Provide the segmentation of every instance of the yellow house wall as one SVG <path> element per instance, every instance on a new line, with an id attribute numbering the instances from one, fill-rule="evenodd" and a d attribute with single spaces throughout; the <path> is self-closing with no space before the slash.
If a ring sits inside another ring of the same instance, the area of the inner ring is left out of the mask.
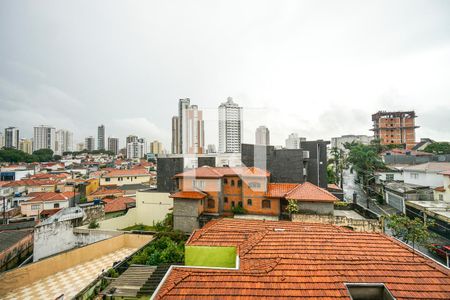
<path id="1" fill-rule="evenodd" d="M 119 186 L 131 184 L 135 184 L 148 183 L 150 182 L 151 175 L 147 175 L 143 176 L 129 176 L 113 177 L 109 177 L 111 181 L 106 181 L 105 177 L 100 178 L 100 184 L 101 186 L 108 185 L 115 185 Z M 123 178 L 120 181 L 119 178 Z"/>

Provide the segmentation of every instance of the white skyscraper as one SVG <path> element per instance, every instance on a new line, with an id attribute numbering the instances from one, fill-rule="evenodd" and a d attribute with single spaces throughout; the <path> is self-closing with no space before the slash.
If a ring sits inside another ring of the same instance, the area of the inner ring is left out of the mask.
<path id="1" fill-rule="evenodd" d="M 140 139 L 140 141 L 131 142 L 127 144 L 127 158 L 132 159 L 138 159 L 144 157 L 145 151 L 145 145 L 144 141 Z"/>
<path id="2" fill-rule="evenodd" d="M 0 149 L 4 147 L 5 143 L 4 138 L 4 134 L 0 132 Z"/>
<path id="3" fill-rule="evenodd" d="M 108 139 L 108 151 L 112 151 L 116 156 L 119 152 L 119 140 L 118 138 L 110 137 Z"/>
<path id="4" fill-rule="evenodd" d="M 95 138 L 92 136 L 90 136 L 85 139 L 85 150 L 89 151 L 90 152 L 94 151 L 95 149 Z"/>
<path id="5" fill-rule="evenodd" d="M 228 97 L 226 102 L 222 103 L 218 108 L 219 112 L 219 153 L 239 153 L 241 150 L 241 144 L 243 132 L 242 113 L 242 108 L 238 104 L 234 103 L 232 98 Z"/>
<path id="6" fill-rule="evenodd" d="M 73 133 L 67 130 L 61 129 L 56 131 L 55 135 L 56 137 L 55 154 L 60 155 L 61 155 L 65 152 L 69 152 L 73 151 Z"/>
<path id="7" fill-rule="evenodd" d="M 56 148 L 56 143 L 55 128 L 53 127 L 48 126 L 44 125 L 42 125 L 34 127 L 33 147 L 33 151 L 35 151 L 41 149 L 51 149 L 54 153 Z"/>
<path id="8" fill-rule="evenodd" d="M 4 143 L 4 147 L 7 148 L 13 148 L 18 149 L 19 147 L 19 142 L 20 138 L 19 129 L 15 127 L 9 127 L 5 129 Z"/>
<path id="9" fill-rule="evenodd" d="M 297 133 L 291 133 L 286 140 L 286 148 L 289 149 L 300 149 L 301 145 L 301 141 L 306 141 L 306 138 L 299 137 Z"/>
<path id="10" fill-rule="evenodd" d="M 255 136 L 255 144 L 258 145 L 270 145 L 270 134 L 269 129 L 265 126 L 260 126 L 256 129 Z"/>

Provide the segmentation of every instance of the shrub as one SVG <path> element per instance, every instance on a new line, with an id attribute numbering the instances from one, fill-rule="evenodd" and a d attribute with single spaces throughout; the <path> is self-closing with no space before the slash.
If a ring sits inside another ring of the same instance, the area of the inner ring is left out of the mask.
<path id="1" fill-rule="evenodd" d="M 342 201 L 337 201 L 339 202 L 335 202 L 334 205 L 336 207 L 346 207 L 350 204 L 348 202 Z"/>
<path id="2" fill-rule="evenodd" d="M 95 220 L 91 220 L 88 226 L 89 229 L 93 229 L 101 227 L 100 226 L 97 220 L 93 219 Z"/>
<path id="3" fill-rule="evenodd" d="M 235 214 L 246 214 L 246 210 L 241 206 L 237 206 L 233 208 L 232 207 L 232 212 Z"/>

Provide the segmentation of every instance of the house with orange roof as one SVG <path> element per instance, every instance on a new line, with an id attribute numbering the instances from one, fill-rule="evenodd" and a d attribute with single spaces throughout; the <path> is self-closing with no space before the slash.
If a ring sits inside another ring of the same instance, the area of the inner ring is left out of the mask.
<path id="1" fill-rule="evenodd" d="M 46 210 L 55 209 L 59 209 L 73 206 L 75 200 L 79 195 L 72 192 L 64 192 L 60 193 L 56 192 L 41 192 L 37 193 L 30 193 L 31 198 L 30 199 L 20 203 L 21 214 L 29 217 L 32 216 L 38 216 L 42 211 Z"/>
<path id="2" fill-rule="evenodd" d="M 152 176 L 147 169 L 143 168 L 139 168 L 135 169 L 125 169 L 127 170 L 118 169 L 112 170 L 105 174 L 101 175 L 100 180 L 100 186 L 115 185 L 120 186 L 124 185 L 137 184 L 149 184 Z"/>
<path id="3" fill-rule="evenodd" d="M 185 245 L 185 265 L 181 266 L 172 265 L 156 289 L 151 299 L 155 300 L 170 299 L 331 299 L 450 299 L 450 273 L 449 269 L 401 242 L 382 233 L 355 232 L 349 229 L 328 224 L 278 221 L 244 220 L 225 218 L 211 221 L 201 229 L 193 232 Z"/>
<path id="4" fill-rule="evenodd" d="M 57 188 L 58 181 L 54 180 L 43 180 L 25 179 L 21 179 L 23 180 L 13 181 L 4 186 L 9 186 L 14 188 L 18 190 L 22 188 L 24 188 L 26 192 L 30 193 L 33 192 L 55 192 Z"/>
<path id="5" fill-rule="evenodd" d="M 105 218 L 109 218 L 116 217 L 122 215 L 126 213 L 128 209 L 136 206 L 136 199 L 128 197 L 118 197 L 116 198 L 105 198 L 102 200 L 105 204 L 104 211 L 105 209 Z"/>
<path id="6" fill-rule="evenodd" d="M 340 200 L 326 190 L 308 182 L 302 183 L 270 183 L 270 175 L 268 171 L 253 167 L 214 167 L 204 166 L 199 168 L 189 170 L 175 175 L 177 191 L 170 196 L 174 201 L 174 228 L 184 231 L 189 232 L 202 226 L 202 223 L 219 216 L 232 214 L 241 208 L 248 214 L 283 218 L 287 216 L 286 208 L 290 200 L 295 201 L 304 212 L 311 212 L 317 214 L 333 214 L 334 202 Z"/>

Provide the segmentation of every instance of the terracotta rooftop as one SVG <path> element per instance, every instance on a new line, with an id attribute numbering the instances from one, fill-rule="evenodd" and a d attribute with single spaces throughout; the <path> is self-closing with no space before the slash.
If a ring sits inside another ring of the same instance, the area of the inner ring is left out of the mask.
<path id="1" fill-rule="evenodd" d="M 127 204 L 134 203 L 137 201 L 133 198 L 127 197 L 120 197 L 112 199 L 108 198 L 102 199 L 102 201 L 106 203 L 104 208 L 105 212 L 105 213 L 109 213 L 114 212 L 123 211 L 127 209 Z"/>
<path id="2" fill-rule="evenodd" d="M 437 187 L 433 190 L 440 192 L 445 192 L 446 191 L 444 186 L 440 186 L 438 187 Z"/>
<path id="3" fill-rule="evenodd" d="M 327 184 L 327 188 L 335 190 L 339 190 L 342 191 L 342 189 L 338 186 L 335 184 Z"/>
<path id="4" fill-rule="evenodd" d="M 171 198 L 176 198 L 193 199 L 197 199 L 199 200 L 204 198 L 208 195 L 204 193 L 199 191 L 180 191 L 174 193 L 169 196 Z"/>
<path id="5" fill-rule="evenodd" d="M 53 192 L 45 192 L 37 195 L 29 200 L 26 201 L 26 203 L 36 202 L 49 201 L 61 201 L 68 200 L 74 197 L 74 192 L 65 192 L 61 193 Z M 79 195 L 77 194 L 79 193 L 75 194 L 75 195 Z"/>
<path id="6" fill-rule="evenodd" d="M 344 283 L 383 283 L 396 299 L 450 299 L 450 270 L 417 253 L 413 256 L 411 249 L 394 239 L 382 234 L 356 232 L 332 225 L 292 222 L 222 219 L 209 222 L 205 227 L 194 232 L 186 244 L 193 246 L 237 246 L 240 260 L 239 269 L 185 268 L 174 267 L 162 283 L 154 299 L 322 299 L 351 299 Z"/>
<path id="7" fill-rule="evenodd" d="M 47 179 L 51 180 L 62 179 L 66 179 L 71 177 L 72 176 L 68 173 L 60 173 L 56 174 L 46 173 L 41 173 L 39 174 L 32 175 L 31 174 L 30 179 L 41 180 Z"/>
<path id="8" fill-rule="evenodd" d="M 428 162 L 422 164 L 412 165 L 404 168 L 403 170 L 406 171 L 424 172 L 431 173 L 441 173 L 445 172 L 450 171 L 450 162 Z"/>
<path id="9" fill-rule="evenodd" d="M 40 180 L 26 179 L 22 179 L 17 181 L 12 181 L 8 184 L 5 186 L 32 186 L 51 185 L 55 185 L 59 182 L 58 181 L 52 180 Z"/>
<path id="10" fill-rule="evenodd" d="M 234 168 L 228 167 L 217 167 L 203 166 L 203 167 L 192 169 L 175 175 L 175 177 L 186 177 L 209 178 L 220 178 L 226 176 L 234 176 L 238 175 L 243 176 L 262 176 L 266 177 L 270 176 L 270 172 L 260 169 L 256 167 L 232 167 Z"/>
<path id="11" fill-rule="evenodd" d="M 124 193 L 123 190 L 117 189 L 103 189 L 102 188 L 88 195 L 90 196 L 103 195 L 107 195 L 122 194 Z"/>
<path id="12" fill-rule="evenodd" d="M 311 201 L 318 202 L 332 202 L 339 201 L 339 199 L 329 192 L 309 182 L 304 183 L 299 185 L 292 190 L 286 194 L 285 198 L 295 200 Z"/>
<path id="13" fill-rule="evenodd" d="M 269 183 L 268 186 L 266 194 L 267 197 L 281 198 L 283 197 L 290 191 L 299 185 L 300 184 L 292 183 Z"/>

